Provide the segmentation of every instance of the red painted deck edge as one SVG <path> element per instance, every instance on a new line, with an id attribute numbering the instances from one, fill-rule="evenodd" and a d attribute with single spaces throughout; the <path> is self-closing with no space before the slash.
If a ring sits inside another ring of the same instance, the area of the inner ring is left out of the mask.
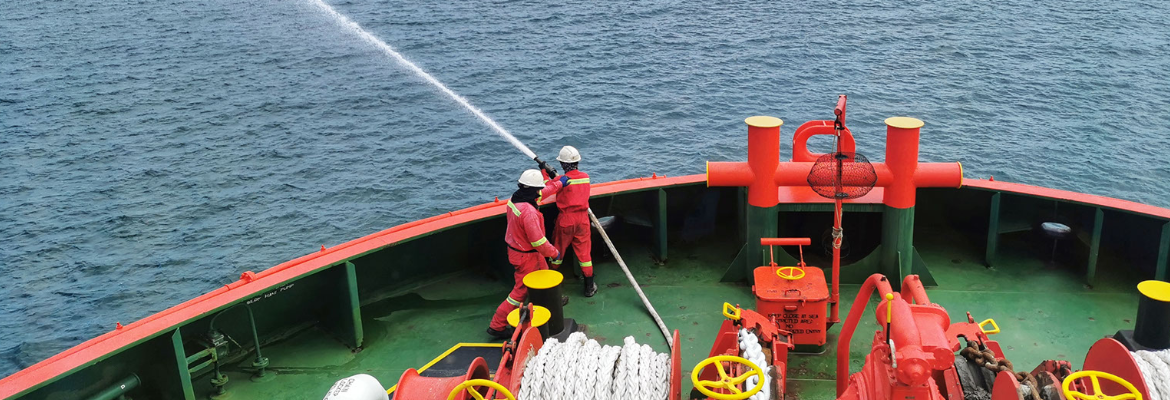
<path id="1" fill-rule="evenodd" d="M 1170 219 L 1170 209 L 1124 200 L 1108 197 L 1048 188 L 1023 184 L 979 179 L 964 179 L 963 185 L 969 187 L 1043 197 L 1108 208 L 1166 219 Z"/>
<path id="2" fill-rule="evenodd" d="M 384 246 L 431 232 L 445 229 L 502 213 L 504 201 L 499 200 L 403 224 L 282 263 L 256 274 L 250 282 L 239 280 L 170 308 L 94 338 L 0 380 L 0 397 L 5 399 L 47 382 L 56 377 L 98 360 L 108 354 L 173 328 L 186 321 L 214 311 L 219 308 L 255 295 L 289 280 Z M 593 196 L 704 182 L 706 177 L 700 174 L 676 177 L 658 176 L 592 184 Z"/>

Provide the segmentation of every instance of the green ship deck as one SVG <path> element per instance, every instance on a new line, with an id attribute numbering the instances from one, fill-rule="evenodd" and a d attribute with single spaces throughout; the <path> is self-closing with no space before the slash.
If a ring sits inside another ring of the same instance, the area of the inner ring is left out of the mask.
<path id="1" fill-rule="evenodd" d="M 213 391 L 211 367 L 204 363 L 209 331 L 220 330 L 233 340 L 221 362 L 230 399 L 318 398 L 338 379 L 361 373 L 372 375 L 389 389 L 408 368 L 419 368 L 458 343 L 487 343 L 486 324 L 511 286 L 511 271 L 497 238 L 503 233 L 502 203 L 495 202 L 419 221 L 301 257 L 256 274 L 245 273 L 241 280 L 100 337 L 0 381 L 0 397 L 16 399 L 86 399 L 135 375 L 142 383 L 127 394 L 134 398 L 207 399 Z M 1079 368 L 1091 344 L 1122 329 L 1133 329 L 1138 299 L 1135 285 L 1146 278 L 1164 279 L 1170 244 L 1170 211 L 1111 199 L 987 181 L 971 181 L 967 188 L 919 189 L 913 243 L 921 258 L 912 268 L 924 278 L 931 301 L 945 307 L 953 322 L 965 321 L 968 311 L 978 320 L 994 318 L 1003 332 L 993 336 L 1019 370 L 1030 370 L 1043 360 L 1064 359 Z M 706 188 L 701 176 L 623 181 L 596 186 L 590 206 L 601 215 L 615 215 L 621 223 L 612 230 L 615 244 L 669 328 L 680 330 L 683 376 L 709 354 L 721 321 L 724 301 L 754 309 L 755 300 L 747 281 L 723 282 L 744 243 L 743 191 L 736 188 Z M 590 299 L 580 295 L 580 281 L 568 278 L 563 289 L 572 298 L 564 313 L 586 327 L 589 337 L 616 346 L 628 335 L 665 353 L 668 346 L 616 264 L 595 237 L 594 256 L 600 292 Z M 884 224 L 881 204 L 846 203 L 845 234 L 853 253 L 843 258 L 841 320 L 848 312 L 863 278 L 880 270 L 875 260 Z M 835 348 L 841 325 L 830 328 L 826 352 L 789 355 L 787 399 L 835 399 Z M 811 266 L 829 267 L 819 242 L 831 221 L 831 204 L 783 204 L 778 211 L 780 237 L 813 237 L 804 253 Z M 877 327 L 870 304 L 851 344 L 851 373 L 860 370 Z M 1049 260 L 1053 243 L 1034 229 L 1045 220 L 1065 221 L 1077 234 L 1061 242 L 1054 263 Z M 253 312 L 262 352 L 269 361 L 270 380 L 253 382 L 252 324 L 245 309 Z M 782 265 L 796 249 L 776 253 Z M 683 378 L 683 398 L 689 398 L 691 383 Z"/>
<path id="2" fill-rule="evenodd" d="M 1003 332 L 992 337 L 1001 342 L 1010 361 L 1028 369 L 1047 359 L 1069 359 L 1077 367 L 1092 343 L 1123 328 L 1132 328 L 1138 297 L 1132 290 L 1139 278 L 1105 273 L 1093 289 L 1086 288 L 1082 276 L 1067 268 L 1051 267 L 1027 248 L 1002 248 L 996 268 L 987 268 L 981 263 L 983 247 L 966 245 L 965 238 L 923 232 L 917 245 L 939 285 L 927 290 L 932 301 L 946 307 L 953 321 L 965 320 L 968 310 L 978 319 L 995 318 Z M 334 381 L 356 373 L 368 373 L 390 388 L 407 368 L 419 368 L 456 343 L 489 341 L 483 330 L 493 311 L 509 288 L 502 282 L 485 283 L 472 273 L 457 273 L 394 298 L 404 304 L 388 305 L 381 313 L 363 316 L 367 344 L 360 353 L 351 353 L 327 333 L 310 329 L 264 351 L 278 377 L 269 383 L 249 383 L 250 368 L 228 373 L 235 384 L 230 390 L 235 398 L 297 398 L 324 393 Z M 733 242 L 709 243 L 672 249 L 668 265 L 654 265 L 647 246 L 623 240 L 615 244 L 669 328 L 680 330 L 685 372 L 708 355 L 722 316 L 720 311 L 723 301 L 751 307 L 755 299 L 746 283 L 717 283 L 738 248 Z M 566 315 L 587 326 L 588 335 L 603 344 L 618 345 L 629 335 L 663 353 L 669 349 L 615 261 L 595 263 L 601 290 L 591 299 L 579 294 L 579 281 L 569 278 L 564 286 L 572 301 L 565 307 Z M 791 354 L 789 360 L 788 399 L 826 400 L 835 398 L 835 345 L 840 325 L 829 330 L 829 348 L 822 354 Z M 873 332 L 879 329 L 870 310 L 852 340 L 851 371 L 857 372 L 869 350 Z M 860 285 L 842 285 L 842 319 L 851 305 Z M 210 385 L 201 385 L 201 397 L 209 394 Z M 684 399 L 692 385 L 684 378 Z"/>

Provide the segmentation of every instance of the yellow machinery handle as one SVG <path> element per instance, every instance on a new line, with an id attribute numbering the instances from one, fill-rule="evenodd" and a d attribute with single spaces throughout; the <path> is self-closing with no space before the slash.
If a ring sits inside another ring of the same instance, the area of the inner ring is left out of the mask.
<path id="1" fill-rule="evenodd" d="M 1062 381 L 1062 388 L 1066 398 L 1070 400 L 1142 400 L 1143 398 L 1139 390 L 1127 381 L 1119 377 L 1105 372 L 1099 371 L 1082 370 L 1071 374 Z M 1124 394 L 1113 396 L 1104 395 L 1100 386 L 1099 378 L 1104 378 L 1125 387 L 1129 392 Z M 1070 387 L 1073 381 L 1087 377 L 1091 379 L 1092 387 L 1094 393 L 1091 395 L 1072 390 Z"/>
<path id="2" fill-rule="evenodd" d="M 727 318 L 736 321 L 740 320 L 741 316 L 741 309 L 737 306 L 733 306 L 732 304 L 725 302 L 723 305 L 723 315 Z"/>
<path id="3" fill-rule="evenodd" d="M 692 382 L 695 388 L 708 397 L 721 400 L 744 400 L 759 392 L 763 387 L 765 383 L 763 370 L 748 360 L 740 357 L 727 355 L 721 355 L 708 358 L 697 364 L 692 373 Z M 730 362 L 741 364 L 750 367 L 751 371 L 735 377 L 730 377 L 721 363 Z M 714 364 L 719 375 L 720 379 L 717 381 L 699 380 L 699 374 L 709 364 Z M 752 376 L 759 376 L 758 382 L 752 389 L 745 391 L 740 390 L 738 386 Z M 729 394 L 713 392 L 716 388 L 732 392 Z"/>
<path id="4" fill-rule="evenodd" d="M 979 326 L 984 334 L 990 335 L 1000 333 L 1000 329 L 994 320 L 989 318 L 979 323 Z M 989 330 L 984 328 L 984 326 L 990 324 L 993 328 Z"/>
<path id="5" fill-rule="evenodd" d="M 484 379 L 472 379 L 461 383 L 452 390 L 446 400 L 453 400 L 457 397 L 459 393 L 465 390 L 476 400 L 487 400 L 479 392 L 475 390 L 475 387 L 484 386 L 496 390 L 498 394 L 502 394 L 508 400 L 516 400 L 513 394 L 506 388 L 502 385 L 493 381 Z"/>
<path id="6" fill-rule="evenodd" d="M 805 276 L 805 272 L 803 268 L 794 266 L 787 266 L 785 267 L 781 267 L 776 270 L 776 274 L 780 277 L 787 280 L 799 280 Z"/>

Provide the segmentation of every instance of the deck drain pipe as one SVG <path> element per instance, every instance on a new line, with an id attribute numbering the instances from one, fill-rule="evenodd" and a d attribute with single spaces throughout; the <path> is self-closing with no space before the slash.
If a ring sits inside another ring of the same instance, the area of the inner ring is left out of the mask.
<path id="1" fill-rule="evenodd" d="M 140 378 L 137 375 L 132 373 L 132 374 L 104 389 L 97 394 L 89 398 L 89 400 L 112 400 L 122 398 L 130 391 L 140 386 L 141 382 Z"/>

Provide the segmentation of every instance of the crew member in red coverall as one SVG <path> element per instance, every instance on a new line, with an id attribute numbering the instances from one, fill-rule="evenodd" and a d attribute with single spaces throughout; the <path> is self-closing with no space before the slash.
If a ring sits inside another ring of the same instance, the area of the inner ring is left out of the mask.
<path id="1" fill-rule="evenodd" d="M 597 291 L 591 257 L 591 236 L 590 219 L 588 214 L 590 191 L 589 175 L 577 169 L 581 157 L 577 149 L 571 146 L 563 146 L 557 158 L 565 172 L 562 178 L 567 175 L 568 180 L 562 180 L 563 185 L 559 186 L 554 185 L 542 190 L 542 196 L 556 195 L 556 203 L 560 212 L 555 223 L 553 244 L 563 257 L 552 261 L 552 269 L 559 270 L 566 250 L 571 244 L 584 276 L 584 295 L 591 298 Z"/>
<path id="2" fill-rule="evenodd" d="M 499 338 L 510 337 L 513 329 L 506 321 L 507 314 L 516 308 L 526 299 L 527 291 L 522 279 L 529 273 L 548 268 L 544 257 L 560 260 L 562 254 L 545 238 L 544 217 L 537 208 L 538 200 L 542 195 L 542 189 L 557 191 L 568 178 L 564 177 L 558 180 L 552 180 L 546 186 L 542 173 L 534 169 L 524 171 L 519 180 L 518 189 L 507 203 L 505 213 L 507 225 L 505 240 L 509 262 L 513 265 L 515 282 L 512 290 L 505 301 L 500 304 L 493 317 L 487 330 L 490 335 Z"/>

